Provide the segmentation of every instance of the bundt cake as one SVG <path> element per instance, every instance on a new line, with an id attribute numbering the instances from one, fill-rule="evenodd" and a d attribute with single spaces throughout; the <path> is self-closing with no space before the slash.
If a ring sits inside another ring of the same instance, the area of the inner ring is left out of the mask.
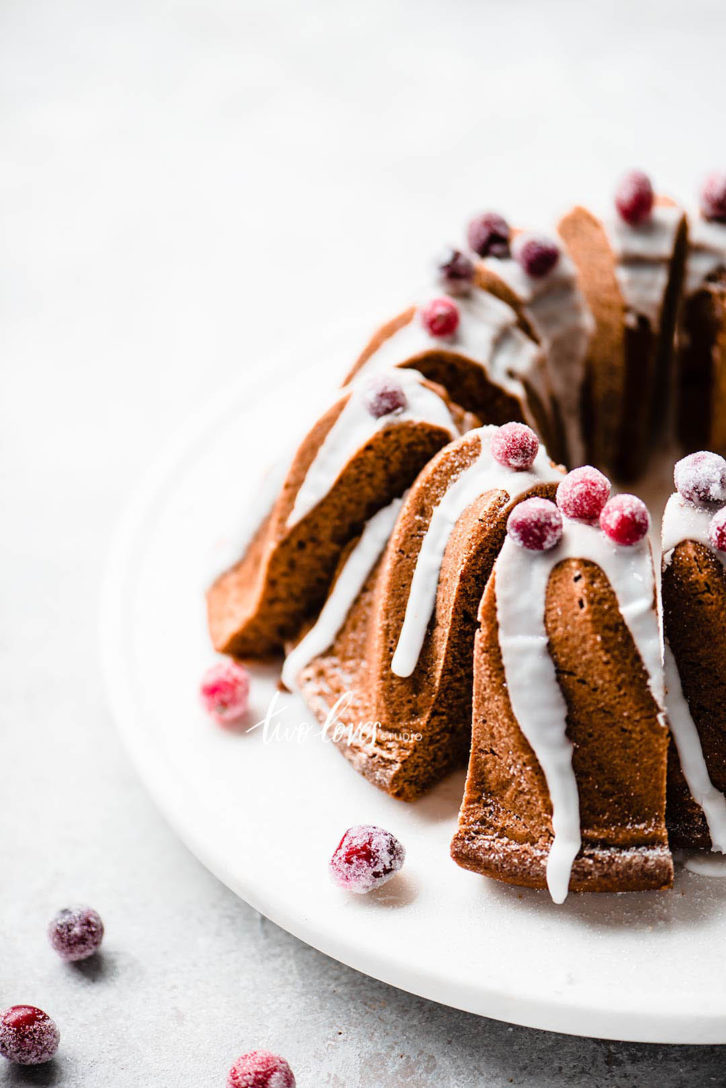
<path id="1" fill-rule="evenodd" d="M 697 217 L 655 194 L 646 176 L 634 171 L 618 188 L 613 214 L 598 216 L 578 206 L 561 218 L 557 239 L 514 230 L 496 213 L 481 214 L 468 226 L 468 252 L 453 248 L 437 263 L 437 286 L 376 332 L 345 377 L 340 393 L 300 446 L 274 503 L 238 563 L 218 578 L 208 592 L 209 625 L 215 649 L 241 659 L 286 653 L 282 682 L 303 697 L 354 768 L 396 798 L 414 800 L 469 756 L 467 784 L 451 854 L 461 866 L 507 882 L 548 888 L 558 903 L 572 890 L 615 891 L 669 887 L 674 875 L 670 844 L 726 851 L 726 664 L 726 461 L 726 302 L 726 174 L 708 179 Z M 707 437 L 716 452 L 680 462 L 663 523 L 665 670 L 647 509 L 632 495 L 614 495 L 601 469 L 623 481 L 640 475 L 657 440 L 669 440 L 672 417 L 687 454 Z"/>
<path id="2" fill-rule="evenodd" d="M 330 595 L 316 621 L 287 657 L 282 674 L 286 686 L 300 691 L 346 757 L 373 782 L 395 796 L 412 801 L 457 765 L 465 764 L 470 744 L 472 653 L 478 604 L 505 534 L 506 518 L 515 504 L 532 495 L 553 496 L 562 471 L 554 467 L 531 431 L 511 425 L 500 429 L 490 425 L 470 432 L 441 450 L 419 476 L 405 497 L 375 515 L 343 560 Z M 500 448 L 510 432 L 528 434 L 531 444 L 513 468 Z M 356 725 L 362 722 L 376 724 L 361 732 Z"/>
<path id="3" fill-rule="evenodd" d="M 726 657 L 726 461 L 711 452 L 698 452 L 679 462 L 674 473 L 678 490 L 669 498 L 663 518 L 662 539 L 663 561 L 662 588 L 668 716 L 673 739 L 669 762 L 668 791 L 668 823 L 672 843 L 679 847 L 711 848 L 726 852 Z"/>
<path id="4" fill-rule="evenodd" d="M 261 524 L 241 560 L 217 579 L 208 592 L 208 621 L 213 644 L 218 651 L 240 657 L 258 657 L 283 651 L 285 640 L 296 636 L 302 623 L 322 605 L 343 550 L 375 512 L 402 494 L 437 450 L 476 421 L 447 398 L 446 392 L 414 371 L 401 371 L 390 377 L 383 371 L 374 383 L 362 380 L 343 393 L 316 423 L 298 449 L 274 507 Z"/>
<path id="5" fill-rule="evenodd" d="M 561 516 L 554 504 L 525 502 L 510 515 L 508 533 L 481 602 L 475 643 L 472 745 L 465 795 L 451 854 L 461 866 L 513 883 L 548 888 L 555 902 L 562 902 L 570 890 L 611 891 L 666 887 L 672 882 L 672 864 L 665 824 L 667 729 L 664 718 L 664 689 L 653 560 L 647 539 L 648 515 L 639 500 L 621 495 L 604 506 L 600 523 Z M 564 498 L 563 507 L 579 514 Z"/>

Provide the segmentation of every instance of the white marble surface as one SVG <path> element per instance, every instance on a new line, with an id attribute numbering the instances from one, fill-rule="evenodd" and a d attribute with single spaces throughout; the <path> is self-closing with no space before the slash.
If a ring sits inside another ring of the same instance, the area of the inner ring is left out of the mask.
<path id="1" fill-rule="evenodd" d="M 0 1067 L 0 1084 L 100 1088 L 146 1085 L 222 1088 L 228 1064 L 242 1049 L 264 1044 L 287 1055 L 302 1086 L 603 1086 L 659 1088 L 726 1084 L 717 1048 L 657 1048 L 569 1039 L 483 1021 L 409 997 L 338 966 L 257 917 L 210 877 L 176 842 L 140 788 L 114 734 L 99 676 L 95 630 L 98 592 L 108 542 L 117 513 L 170 428 L 213 390 L 283 342 L 313 341 L 321 326 L 383 311 L 421 280 L 421 262 L 479 206 L 499 206 L 514 218 L 537 220 L 565 205 L 569 193 L 598 198 L 619 170 L 638 162 L 684 196 L 704 169 L 724 163 L 722 47 L 726 7 L 714 2 L 571 3 L 369 0 L 366 4 L 152 0 L 5 0 L 0 7 L 0 551 L 0 680 L 2 688 L 0 827 L 0 1004 L 33 1001 L 57 1016 L 64 1037 L 58 1061 L 34 1073 Z M 44 925 L 56 908 L 76 900 L 93 902 L 108 922 L 106 953 L 96 965 L 64 969 L 45 946 Z"/>

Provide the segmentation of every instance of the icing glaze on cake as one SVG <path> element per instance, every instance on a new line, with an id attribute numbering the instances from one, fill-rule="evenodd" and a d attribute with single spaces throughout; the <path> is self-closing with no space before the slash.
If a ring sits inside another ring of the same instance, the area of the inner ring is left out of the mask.
<path id="1" fill-rule="evenodd" d="M 677 234 L 683 215 L 679 207 L 657 203 L 649 219 L 633 227 L 616 215 L 607 216 L 603 221 L 616 259 L 615 272 L 626 306 L 633 314 L 645 317 L 653 328 L 657 328 L 660 321 L 664 298 L 670 275 L 670 266 Z"/>
<path id="2" fill-rule="evenodd" d="M 689 246 L 687 255 L 684 290 L 686 295 L 691 295 L 702 288 L 706 281 L 720 269 L 726 268 L 726 224 L 720 222 L 707 220 L 699 215 L 689 216 Z"/>

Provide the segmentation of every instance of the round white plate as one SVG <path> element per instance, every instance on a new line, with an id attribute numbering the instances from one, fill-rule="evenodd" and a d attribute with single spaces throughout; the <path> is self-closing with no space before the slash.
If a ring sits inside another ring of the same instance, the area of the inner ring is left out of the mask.
<path id="1" fill-rule="evenodd" d="M 103 655 L 111 702 L 126 742 L 146 785 L 181 838 L 220 879 L 262 913 L 309 944 L 356 969 L 424 997 L 501 1020 L 574 1034 L 664 1043 L 725 1043 L 726 1035 L 726 882 L 680 871 L 672 892 L 571 897 L 559 908 L 543 893 L 507 887 L 457 868 L 447 853 L 463 785 L 463 774 L 452 776 L 428 797 L 412 806 L 392 800 L 357 775 L 331 744 L 323 742 L 301 700 L 280 696 L 276 730 L 228 734 L 209 723 L 197 702 L 198 678 L 213 659 L 205 628 L 204 590 L 211 577 L 237 556 L 263 469 L 300 434 L 300 420 L 309 421 L 321 389 L 332 389 L 344 366 L 300 365 L 292 372 L 288 361 L 238 384 L 189 427 L 145 485 L 125 518 L 110 562 L 102 613 Z M 345 894 L 329 882 L 326 863 L 344 828 L 357 823 L 375 823 L 391 829 L 408 848 L 405 869 L 388 885 L 365 898 Z M 254 670 L 250 725 L 263 719 L 276 690 L 276 669 Z"/>

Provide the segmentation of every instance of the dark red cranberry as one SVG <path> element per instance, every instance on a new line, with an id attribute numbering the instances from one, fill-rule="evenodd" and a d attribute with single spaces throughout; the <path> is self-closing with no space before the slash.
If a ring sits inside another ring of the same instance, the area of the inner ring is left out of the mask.
<path id="1" fill-rule="evenodd" d="M 204 708 L 212 719 L 220 726 L 231 729 L 240 724 L 248 709 L 250 685 L 249 673 L 243 665 L 232 660 L 224 660 L 210 667 L 203 676 L 200 688 L 200 699 Z"/>
<path id="2" fill-rule="evenodd" d="M 674 469 L 674 481 L 679 494 L 688 501 L 696 505 L 707 505 L 711 503 L 726 503 L 726 460 L 717 454 L 709 451 L 699 451 L 683 458 L 676 463 Z"/>
<path id="3" fill-rule="evenodd" d="M 619 494 L 610 499 L 602 509 L 599 520 L 600 527 L 611 540 L 619 545 L 630 546 L 637 544 L 647 535 L 650 524 L 650 516 L 646 506 L 638 497 L 628 494 Z"/>
<path id="4" fill-rule="evenodd" d="M 514 247 L 514 255 L 518 262 L 527 274 L 534 278 L 541 278 L 547 275 L 556 265 L 559 259 L 560 251 L 558 245 L 552 240 L 547 238 L 528 235 L 522 235 L 516 239 Z"/>
<path id="5" fill-rule="evenodd" d="M 720 551 L 726 551 L 726 506 L 715 514 L 711 520 L 709 528 L 709 537 L 713 547 Z"/>
<path id="6" fill-rule="evenodd" d="M 470 289 L 474 278 L 475 270 L 472 261 L 460 251 L 452 248 L 447 250 L 437 261 L 437 270 L 442 287 L 454 295 L 466 294 Z"/>
<path id="7" fill-rule="evenodd" d="M 86 907 L 60 910 L 49 926 L 49 938 L 52 946 L 65 961 L 70 962 L 83 960 L 97 952 L 103 940 L 104 928 L 100 915 L 93 909 Z"/>
<path id="8" fill-rule="evenodd" d="M 476 217 L 470 222 L 467 232 L 467 239 L 469 247 L 481 257 L 491 256 L 498 258 L 507 258 L 510 254 L 510 240 L 511 232 L 507 221 L 499 214 L 492 212 L 487 212 Z"/>
<path id="9" fill-rule="evenodd" d="M 458 306 L 451 298 L 440 297 L 432 300 L 421 308 L 420 314 L 422 322 L 429 334 L 438 338 L 452 337 L 458 328 L 460 318 Z"/>
<path id="10" fill-rule="evenodd" d="M 557 504 L 562 512 L 569 518 L 590 521 L 597 520 L 610 495 L 611 485 L 607 477 L 592 466 L 587 465 L 573 470 L 566 475 L 558 487 L 556 498 Z"/>
<path id="11" fill-rule="evenodd" d="M 344 834 L 329 863 L 329 868 L 333 881 L 346 890 L 360 894 L 366 893 L 388 881 L 403 865 L 405 858 L 405 850 L 402 844 L 389 832 L 379 827 L 368 825 L 350 827 Z"/>
<path id="12" fill-rule="evenodd" d="M 650 179 L 643 171 L 633 170 L 624 176 L 619 183 L 615 196 L 615 204 L 618 212 L 624 221 L 633 226 L 643 223 L 650 217 L 654 202 L 654 194 Z"/>
<path id="13" fill-rule="evenodd" d="M 498 428 L 493 435 L 491 441 L 491 452 L 494 459 L 501 465 L 516 470 L 524 470 L 531 467 L 539 449 L 539 439 L 532 429 L 524 424 L 516 422 L 511 422 Z"/>
<path id="14" fill-rule="evenodd" d="M 368 409 L 376 419 L 395 412 L 405 410 L 408 403 L 402 385 L 392 377 L 385 375 L 380 375 L 372 378 L 366 387 L 364 394 L 365 402 Z"/>
<path id="15" fill-rule="evenodd" d="M 528 550 L 537 551 L 549 550 L 558 544 L 561 539 L 563 531 L 563 521 L 557 506 L 551 501 L 535 496 L 516 505 L 509 516 L 507 524 L 508 535 L 517 545 Z"/>
<path id="16" fill-rule="evenodd" d="M 290 1066 L 284 1059 L 265 1050 L 258 1050 L 242 1055 L 235 1063 L 228 1074 L 227 1088 L 295 1088 L 296 1082 Z"/>
<path id="17" fill-rule="evenodd" d="M 708 176 L 702 188 L 700 204 L 702 213 L 705 219 L 726 222 L 726 172 L 714 172 Z"/>
<path id="18" fill-rule="evenodd" d="M 37 1065 L 50 1061 L 56 1053 L 59 1045 L 60 1033 L 56 1024 L 48 1015 L 37 1007 L 26 1005 L 20 1005 L 7 1008 L 0 1016 L 0 1054 L 11 1062 L 21 1065 Z"/>

